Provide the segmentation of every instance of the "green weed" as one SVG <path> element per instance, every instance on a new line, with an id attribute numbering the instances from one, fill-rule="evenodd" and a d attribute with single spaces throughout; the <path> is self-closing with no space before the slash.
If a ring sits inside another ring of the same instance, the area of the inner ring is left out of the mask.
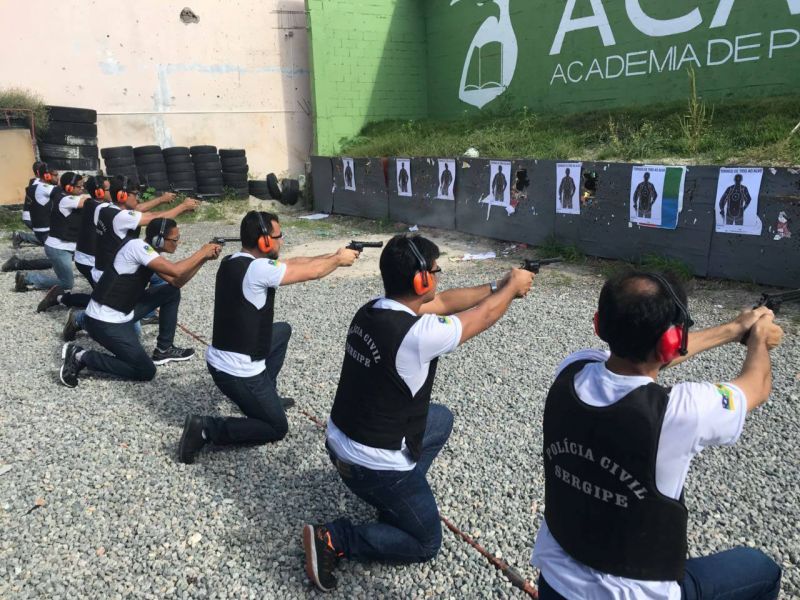
<path id="1" fill-rule="evenodd" d="M 32 111 L 36 133 L 43 133 L 48 129 L 49 121 L 48 111 L 43 99 L 39 95 L 24 89 L 18 88 L 4 88 L 0 90 L 0 112 L 4 109 L 23 109 L 27 112 L 14 113 L 13 111 L 9 111 L 10 117 L 24 117 L 28 122 L 30 113 L 26 111 Z"/>
<path id="2" fill-rule="evenodd" d="M 561 257 L 565 262 L 576 263 L 585 261 L 586 256 L 577 246 L 560 242 L 556 237 L 549 237 L 544 243 L 537 247 L 538 254 L 544 258 L 552 258 Z"/>

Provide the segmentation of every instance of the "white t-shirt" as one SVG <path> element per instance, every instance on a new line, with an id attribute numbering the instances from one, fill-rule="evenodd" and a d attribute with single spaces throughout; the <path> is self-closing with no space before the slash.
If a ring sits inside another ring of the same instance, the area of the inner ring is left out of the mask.
<path id="1" fill-rule="evenodd" d="M 428 376 L 430 362 L 440 356 L 454 351 L 458 346 L 461 338 L 462 328 L 460 320 L 454 316 L 440 316 L 426 313 L 409 330 L 398 349 L 395 367 L 397 372 L 406 384 L 412 395 L 416 394 L 424 384 Z M 400 450 L 390 450 L 372 447 L 356 442 L 344 434 L 329 417 L 327 427 L 327 440 L 330 447 L 340 460 L 374 470 L 390 470 L 405 471 L 413 469 L 416 464 L 407 449 L 404 438 Z M 387 298 L 380 298 L 373 307 L 379 309 L 402 311 L 415 315 L 411 309 L 400 303 Z"/>
<path id="2" fill-rule="evenodd" d="M 35 189 L 34 199 L 40 206 L 46 206 L 50 200 L 50 196 L 55 186 L 44 182 L 40 182 Z M 45 232 L 49 232 L 49 226 L 47 227 L 35 227 L 33 231 Z"/>
<path id="3" fill-rule="evenodd" d="M 77 250 L 76 251 L 74 257 L 75 263 L 91 267 L 95 267 L 95 256 L 86 254 Z M 100 209 L 111 206 L 111 202 L 102 202 L 95 207 L 92 217 L 94 227 L 98 226 L 97 225 Z M 99 278 L 94 279 L 94 275 L 92 272 L 92 277 L 96 284 L 99 280 Z"/>
<path id="4" fill-rule="evenodd" d="M 118 210 L 118 214 L 113 217 L 112 224 L 113 232 L 121 239 L 125 238 L 129 232 L 134 230 L 138 227 L 142 217 L 142 213 L 138 211 L 128 210 L 123 210 L 118 206 L 112 203 L 103 203 L 97 207 L 93 218 L 96 226 L 99 220 L 100 209 L 110 206 Z M 98 283 L 104 271 L 102 271 L 93 266 L 91 273 L 94 280 Z"/>
<path id="5" fill-rule="evenodd" d="M 35 200 L 36 189 L 41 182 L 40 178 L 33 178 L 28 186 L 34 186 L 33 196 Z M 30 221 L 31 217 L 30 216 L 30 211 L 23 209 L 22 214 L 22 221 Z M 27 195 L 27 188 L 26 193 Z"/>
<path id="6" fill-rule="evenodd" d="M 747 410 L 746 398 L 741 390 L 730 383 L 716 385 L 709 383 L 683 383 L 672 386 L 660 436 L 656 462 L 656 484 L 659 491 L 670 498 L 679 499 L 692 458 L 708 446 L 731 445 L 737 441 L 742 431 Z M 625 600 L 629 599 L 666 600 L 680 600 L 681 594 L 678 583 L 636 580 L 613 576 L 595 570 L 571 558 L 559 545 L 543 520 L 532 554 L 531 564 L 539 568 L 550 586 L 565 597 L 589 600 Z M 590 406 L 607 406 L 615 403 L 634 389 L 652 382 L 651 378 L 644 376 L 623 376 L 610 372 L 604 365 L 611 353 L 597 350 L 584 350 L 573 354 L 563 361 L 557 370 L 556 376 L 568 365 L 579 360 L 602 361 L 586 365 L 575 377 L 575 388 L 580 399 Z"/>
<path id="7" fill-rule="evenodd" d="M 78 209 L 80 201 L 80 196 L 66 195 L 61 198 L 58 203 L 58 209 L 60 213 L 66 217 L 69 217 L 73 211 Z M 76 242 L 63 241 L 50 234 L 45 242 L 45 245 L 58 249 L 74 252 L 76 247 Z"/>
<path id="8" fill-rule="evenodd" d="M 113 263 L 114 269 L 121 275 L 134 274 L 140 266 L 148 266 L 152 261 L 160 256 L 155 249 L 143 240 L 135 239 L 127 243 L 118 251 Z M 92 299 L 87 306 L 86 315 L 98 320 L 110 323 L 123 323 L 131 321 L 135 312 L 123 313 L 100 303 Z"/>
<path id="9" fill-rule="evenodd" d="M 242 282 L 242 291 L 245 299 L 257 309 L 263 308 L 267 301 L 267 296 L 269 288 L 278 288 L 286 272 L 287 265 L 277 260 L 262 258 L 253 258 L 246 272 Z M 260 374 L 265 368 L 265 360 L 252 360 L 249 355 L 233 352 L 220 350 L 211 345 L 206 350 L 206 359 L 209 365 L 218 370 L 237 377 L 250 377 Z M 237 252 L 231 258 L 246 257 L 253 257 L 249 253 Z"/>

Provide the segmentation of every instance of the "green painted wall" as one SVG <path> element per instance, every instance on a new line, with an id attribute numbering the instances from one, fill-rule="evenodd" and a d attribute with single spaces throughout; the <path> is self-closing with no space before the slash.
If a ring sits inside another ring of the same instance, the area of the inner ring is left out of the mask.
<path id="1" fill-rule="evenodd" d="M 800 92 L 800 0 L 476 0 L 306 0 L 311 30 L 316 153 L 336 153 L 341 139 L 355 135 L 366 122 L 388 119 L 453 118 L 480 110 L 511 110 L 526 106 L 534 110 L 567 111 L 646 104 L 685 99 L 688 94 L 687 68 L 696 70 L 699 93 L 710 100 L 789 94 Z"/>
<path id="2" fill-rule="evenodd" d="M 661 102 L 686 98 L 688 91 L 686 70 L 690 65 L 696 70 L 699 91 L 710 99 L 798 93 L 800 83 L 800 0 L 553 0 L 458 0 L 426 3 L 429 91 L 429 117 L 452 117 L 478 109 L 477 105 L 493 97 L 483 108 L 528 106 L 536 110 L 572 110 Z M 464 85 L 474 87 L 460 97 L 463 70 L 474 37 L 481 37 L 482 52 L 473 52 Z M 513 75 L 504 81 L 501 64 Z M 484 85 L 484 93 L 473 89 Z M 480 59 L 482 74 L 477 71 Z"/>
<path id="3" fill-rule="evenodd" d="M 309 17 L 312 70 L 312 93 L 314 102 L 316 154 L 336 154 L 341 139 L 353 136 L 368 122 L 397 118 L 403 119 L 425 117 L 428 111 L 426 39 L 423 0 L 360 0 L 356 2 L 341 0 L 305 0 Z"/>

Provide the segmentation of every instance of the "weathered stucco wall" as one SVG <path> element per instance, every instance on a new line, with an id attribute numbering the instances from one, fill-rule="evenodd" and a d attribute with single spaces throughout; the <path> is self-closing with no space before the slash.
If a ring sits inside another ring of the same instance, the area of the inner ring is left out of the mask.
<path id="1" fill-rule="evenodd" d="M 310 91 L 305 7 L 303 0 L 185 0 L 179 3 L 161 0 L 65 0 L 55 3 L 3 1 L 0 11 L 6 26 L 0 40 L 0 87 L 23 87 L 39 93 L 48 104 L 86 107 L 98 110 L 99 146 L 159 144 L 165 146 L 207 143 L 223 147 L 246 147 L 252 174 L 300 172 L 311 150 Z M 184 6 L 190 8 L 200 20 L 186 25 L 179 17 Z"/>

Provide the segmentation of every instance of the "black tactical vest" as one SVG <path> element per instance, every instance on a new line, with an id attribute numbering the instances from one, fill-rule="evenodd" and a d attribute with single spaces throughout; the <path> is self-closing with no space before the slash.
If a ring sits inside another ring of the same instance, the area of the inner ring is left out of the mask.
<path id="1" fill-rule="evenodd" d="M 49 184 L 40 182 L 31 186 L 31 197 L 34 199 L 30 207 L 31 222 L 34 229 L 45 230 L 49 229 L 51 221 L 51 209 L 53 196 L 57 188 Z M 38 186 L 45 186 L 51 190 L 50 198 L 45 205 L 41 205 L 35 200 L 35 196 Z"/>
<path id="2" fill-rule="evenodd" d="M 91 198 L 84 202 L 81 224 L 76 247 L 76 251 L 80 252 L 93 257 L 95 256 L 97 243 L 97 231 L 94 218 L 98 207 L 102 204 L 108 204 L 103 200 Z"/>
<path id="3" fill-rule="evenodd" d="M 212 345 L 217 349 L 247 355 L 254 361 L 266 359 L 271 347 L 272 329 L 274 313 L 275 288 L 269 288 L 265 305 L 259 310 L 245 298 L 243 291 L 243 283 L 247 270 L 255 258 L 251 256 L 229 256 L 222 260 L 216 276 L 214 315 Z"/>
<path id="4" fill-rule="evenodd" d="M 117 252 L 122 246 L 132 239 L 138 239 L 140 231 L 140 227 L 128 232 L 124 238 L 120 238 L 114 231 L 113 226 L 114 217 L 119 213 L 120 209 L 112 204 L 110 204 L 100 209 L 96 225 L 96 229 L 95 268 L 102 272 L 111 267 Z"/>
<path id="5" fill-rule="evenodd" d="M 637 388 L 612 405 L 603 407 L 591 406 L 581 401 L 574 388 L 574 378 L 589 361 L 577 361 L 564 369 L 554 382 L 547 396 L 544 415 L 545 516 L 548 528 L 565 552 L 581 563 L 601 572 L 632 579 L 659 581 L 677 581 L 683 579 L 687 547 L 687 511 L 684 504 L 660 493 L 656 486 L 656 460 L 661 429 L 669 398 L 669 390 L 653 383 Z"/>
<path id="6" fill-rule="evenodd" d="M 30 212 L 32 203 L 35 202 L 35 190 L 38 185 L 39 181 L 37 178 L 33 178 L 29 181 L 29 185 L 25 189 L 25 195 L 23 205 L 23 212 Z"/>
<path id="7" fill-rule="evenodd" d="M 58 239 L 64 242 L 77 242 L 82 219 L 82 214 L 81 209 L 77 208 L 72 210 L 67 217 L 60 211 L 59 206 L 60 200 L 68 195 L 62 188 L 56 186 L 51 195 L 50 236 Z"/>
<path id="8" fill-rule="evenodd" d="M 371 447 L 393 450 L 401 450 L 403 437 L 414 460 L 419 460 L 422 447 L 422 440 L 426 425 L 432 387 L 439 358 L 430 361 L 428 376 L 420 390 L 414 396 L 396 370 L 397 353 L 407 333 L 420 317 L 403 311 L 373 308 L 375 299 L 360 308 L 351 323 L 346 340 L 345 355 L 331 417 L 336 426 L 352 440 Z"/>
<path id="9" fill-rule="evenodd" d="M 144 293 L 152 276 L 153 271 L 147 267 L 140 265 L 134 274 L 119 274 L 113 266 L 113 263 L 103 270 L 103 274 L 93 291 L 91 295 L 92 300 L 126 314 L 132 311 Z M 137 238 L 128 238 L 120 248 L 129 242 Z"/>

